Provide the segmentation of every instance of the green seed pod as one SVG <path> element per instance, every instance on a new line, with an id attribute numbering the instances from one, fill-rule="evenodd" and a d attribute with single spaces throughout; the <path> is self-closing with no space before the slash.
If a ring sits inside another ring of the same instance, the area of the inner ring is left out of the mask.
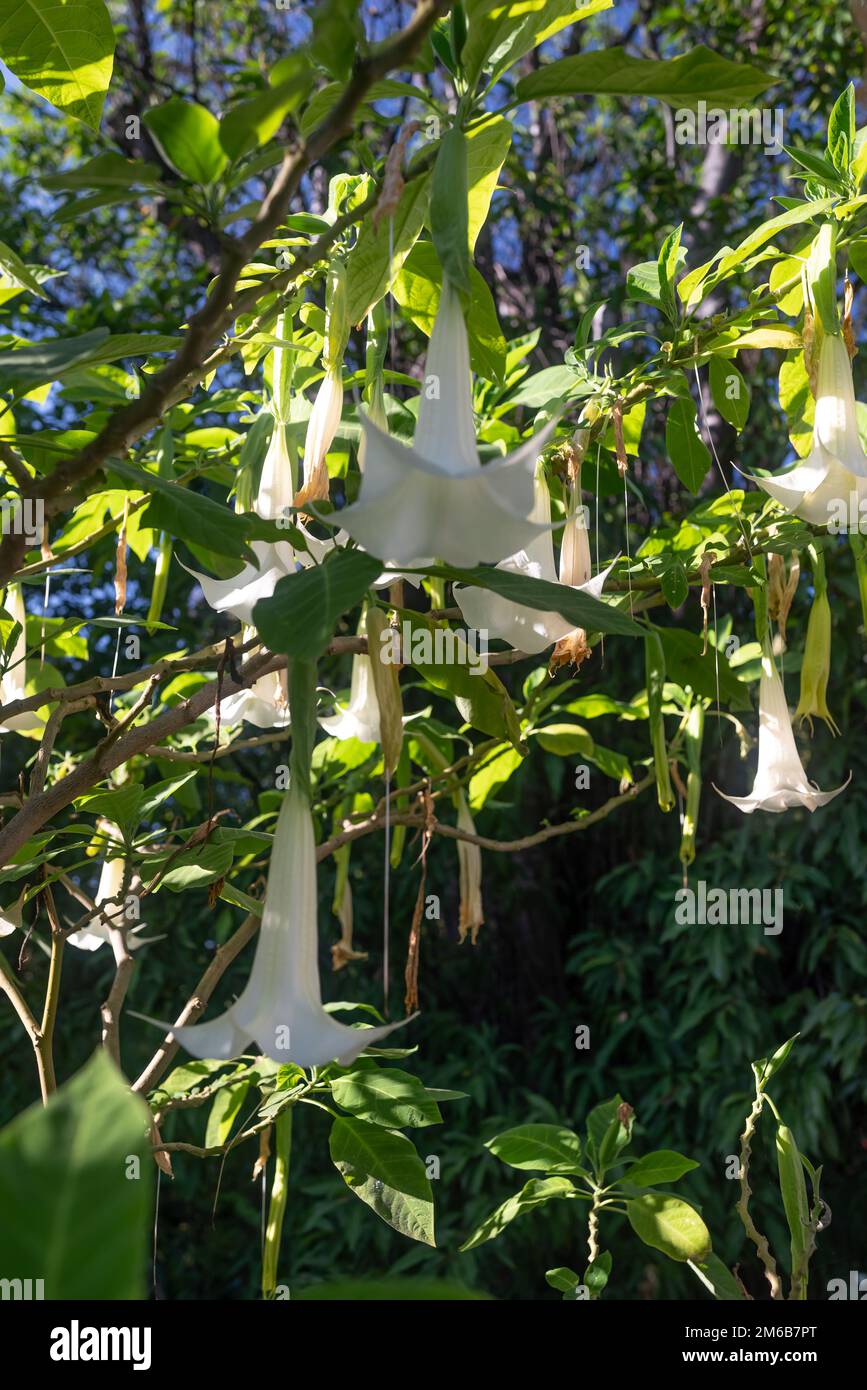
<path id="1" fill-rule="evenodd" d="M 173 550 L 173 539 L 168 532 L 160 532 L 157 550 L 157 557 L 150 603 L 145 627 L 149 636 L 154 632 L 156 623 L 160 620 L 165 600 Z"/>
<path id="2" fill-rule="evenodd" d="M 384 765 L 387 774 L 393 773 L 398 765 L 403 741 L 402 703 L 397 666 L 386 660 L 382 638 L 388 626 L 384 611 L 372 606 L 366 615 L 366 628 L 368 639 L 368 654 L 373 682 L 380 714 L 380 726 Z"/>
<path id="3" fill-rule="evenodd" d="M 662 708 L 665 677 L 665 660 L 661 640 L 656 630 L 649 633 L 645 639 L 646 676 L 650 732 L 655 766 L 658 802 L 661 809 L 667 812 L 673 809 L 674 805 Z"/>
<path id="4" fill-rule="evenodd" d="M 803 1163 L 792 1131 L 785 1125 L 779 1124 L 776 1133 L 776 1147 L 780 1188 L 791 1239 L 791 1258 L 793 1275 L 803 1270 L 808 1252 L 810 1214 Z"/>

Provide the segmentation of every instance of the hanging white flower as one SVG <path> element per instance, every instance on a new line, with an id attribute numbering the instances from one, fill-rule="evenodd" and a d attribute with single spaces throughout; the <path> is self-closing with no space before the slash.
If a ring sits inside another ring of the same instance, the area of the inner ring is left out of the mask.
<path id="1" fill-rule="evenodd" d="M 286 728 L 290 722 L 290 713 L 288 701 L 287 673 L 285 669 L 262 674 L 251 686 L 226 697 L 220 703 L 220 714 L 221 724 L 234 724 L 245 721 L 261 728 Z M 253 629 L 245 629 L 244 640 L 256 635 Z"/>
<path id="2" fill-rule="evenodd" d="M 118 896 L 123 888 L 126 867 L 124 857 L 116 853 L 109 859 L 108 849 L 116 850 L 122 835 L 117 825 L 100 817 L 96 829 L 105 847 L 106 856 L 103 860 L 94 902 L 100 908 L 106 907 L 106 914 L 97 915 L 84 927 L 69 936 L 69 944 L 83 951 L 93 951 L 109 941 L 110 927 L 121 925 L 123 920 L 123 905 Z"/>
<path id="3" fill-rule="evenodd" d="M 340 525 L 370 553 L 403 565 L 424 564 L 435 555 L 454 565 L 467 566 L 480 562 L 496 562 L 528 545 L 540 530 L 532 521 L 534 464 L 556 423 L 552 423 L 506 458 L 481 466 L 475 437 L 467 331 L 459 296 L 445 278 L 429 346 L 413 446 L 408 447 L 376 426 L 369 417 L 362 417 L 365 457 L 359 500 L 339 513 Z"/>
<path id="4" fill-rule="evenodd" d="M 857 425 L 857 406 L 854 393 L 851 364 L 844 339 L 839 335 L 827 335 L 820 350 L 812 450 L 808 456 L 788 471 L 769 478 L 751 477 L 753 481 L 790 512 L 815 525 L 828 525 L 835 504 L 848 508 L 853 493 L 858 504 L 867 500 L 867 457 L 861 445 Z"/>
<path id="5" fill-rule="evenodd" d="M 353 738 L 363 743 L 381 743 L 380 711 L 374 684 L 370 657 L 363 654 L 354 654 L 352 663 L 349 705 L 342 706 L 336 701 L 337 713 L 318 720 L 320 725 L 326 733 L 340 740 Z"/>
<path id="6" fill-rule="evenodd" d="M 376 1044 L 409 1019 L 377 1027 L 356 1029 L 339 1023 L 322 1007 L 318 960 L 316 855 L 312 814 L 303 791 L 290 787 L 283 801 L 276 826 L 262 919 L 250 980 L 238 999 L 219 1017 L 209 1022 L 173 1028 L 174 1035 L 193 1056 L 226 1060 L 237 1056 L 253 1045 L 277 1063 L 293 1062 L 301 1067 L 322 1066 L 334 1059 L 347 1067 L 368 1047 Z"/>
<path id="7" fill-rule="evenodd" d="M 263 462 L 254 510 L 262 519 L 275 520 L 286 515 L 293 504 L 296 487 L 294 462 L 288 449 L 284 422 L 276 414 L 268 449 Z"/>
<path id="8" fill-rule="evenodd" d="M 26 612 L 21 585 L 12 583 L 7 588 L 3 605 L 15 623 L 20 624 L 20 630 L 6 669 L 0 679 L 0 707 L 24 698 L 26 694 Z M 30 734 L 41 732 L 44 727 L 44 720 L 34 711 L 26 711 L 5 719 L 0 712 L 0 732 L 11 732 Z"/>
<path id="9" fill-rule="evenodd" d="M 797 749 L 782 681 L 777 671 L 773 657 L 767 649 L 763 653 L 759 705 L 758 765 L 752 791 L 748 797 L 736 797 L 720 792 L 722 796 L 747 814 L 760 810 L 780 812 L 801 804 L 812 812 L 838 795 L 848 784 L 852 774 L 841 787 L 829 792 L 822 792 L 808 780 Z"/>
<path id="10" fill-rule="evenodd" d="M 576 626 L 555 611 L 543 611 L 519 604 L 484 588 L 455 585 L 454 596 L 469 627 L 488 632 L 488 637 L 503 640 L 517 650 L 531 654 L 537 654 L 569 635 Z M 562 582 L 555 566 L 549 490 L 541 473 L 535 481 L 535 497 L 532 520 L 541 524 L 540 533 L 522 550 L 497 564 L 498 569 L 557 584 Z M 589 546 L 582 519 L 579 525 L 574 513 L 567 525 L 572 531 L 565 565 L 561 554 L 561 571 L 566 574 L 585 573 L 589 568 Z M 569 586 L 598 599 L 613 563 L 597 576 Z M 582 552 L 581 535 L 586 546 L 586 557 Z"/>
<path id="11" fill-rule="evenodd" d="M 476 943 L 479 930 L 485 922 L 481 889 L 482 883 L 482 859 L 480 847 L 466 840 L 458 840 L 460 902 L 459 913 L 459 940 L 464 941 L 469 933 L 472 944 Z M 466 833 L 476 834 L 475 825 L 463 789 L 457 795 L 458 805 L 457 827 Z"/>

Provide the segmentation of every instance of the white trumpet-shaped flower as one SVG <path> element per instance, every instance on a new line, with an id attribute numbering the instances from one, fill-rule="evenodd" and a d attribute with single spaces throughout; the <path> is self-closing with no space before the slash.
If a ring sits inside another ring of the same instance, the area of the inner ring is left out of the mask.
<path id="1" fill-rule="evenodd" d="M 126 868 L 122 854 L 111 858 L 106 857 L 103 861 L 98 885 L 94 901 L 98 907 L 105 907 L 105 913 L 93 918 L 87 926 L 70 935 L 69 944 L 81 950 L 94 951 L 108 941 L 111 927 L 121 925 L 123 920 L 123 904 L 119 898 L 123 887 Z M 97 824 L 97 832 L 103 839 L 107 847 L 121 837 L 119 828 L 111 822 L 100 818 Z"/>
<path id="2" fill-rule="evenodd" d="M 760 810 L 780 812 L 801 804 L 812 812 L 838 795 L 848 785 L 848 781 L 833 791 L 823 792 L 809 782 L 797 749 L 783 685 L 772 656 L 767 649 L 763 652 L 759 702 L 758 764 L 752 792 L 746 797 L 736 797 L 720 792 L 722 796 L 747 814 Z"/>
<path id="3" fill-rule="evenodd" d="M 356 1029 L 339 1023 L 322 1007 L 318 959 L 316 856 L 313 821 L 304 791 L 291 787 L 283 801 L 276 827 L 262 919 L 251 976 L 245 990 L 223 1015 L 209 1022 L 172 1029 L 174 1035 L 193 1056 L 226 1060 L 236 1057 L 253 1044 L 277 1063 L 293 1062 L 302 1067 L 320 1066 L 334 1060 L 348 1067 L 366 1047 L 376 1044 L 408 1020 L 377 1027 Z"/>
<path id="4" fill-rule="evenodd" d="M 845 342 L 840 335 L 828 335 L 824 340 L 820 351 L 812 449 L 808 456 L 788 471 L 769 478 L 752 477 L 753 481 L 790 512 L 815 525 L 827 525 L 833 509 L 848 508 L 853 493 L 858 505 L 867 498 L 867 458 L 860 442 L 851 366 Z"/>
<path id="5" fill-rule="evenodd" d="M 320 561 L 333 544 L 333 540 L 321 541 L 306 531 L 303 532 L 309 551 L 296 550 L 287 540 L 275 543 L 252 541 L 251 546 L 259 565 L 248 564 L 237 574 L 227 579 L 217 579 L 184 566 L 198 582 L 209 605 L 217 612 L 228 612 L 250 627 L 253 623 L 253 609 L 258 600 L 271 597 L 280 579 Z"/>
<path id="6" fill-rule="evenodd" d="M 7 667 L 0 680 L 0 707 L 24 698 L 26 694 L 25 658 L 26 654 L 26 613 L 21 585 L 11 583 L 6 592 L 4 606 L 7 612 L 20 627 Z M 35 711 L 26 711 L 4 719 L 0 713 L 0 732 L 14 732 L 24 734 L 39 733 L 44 727 L 44 722 Z"/>
<path id="7" fill-rule="evenodd" d="M 287 513 L 287 509 L 292 507 L 296 488 L 294 463 L 287 446 L 284 422 L 276 415 L 271 437 L 262 467 L 254 511 L 265 520 L 275 520 Z"/>
<path id="8" fill-rule="evenodd" d="M 246 721 L 260 728 L 286 728 L 290 722 L 287 674 L 285 669 L 268 673 L 259 677 L 250 688 L 244 689 L 224 698 L 220 703 L 220 723 L 233 724 Z M 254 629 L 245 629 L 243 636 L 245 641 L 256 635 Z"/>
<path id="9" fill-rule="evenodd" d="M 337 703 L 337 714 L 319 719 L 320 725 L 326 733 L 340 740 L 354 738 L 363 743 L 381 742 L 380 710 L 374 685 L 370 656 L 362 654 L 353 655 L 349 703 L 345 707 Z"/>
<path id="10" fill-rule="evenodd" d="M 497 638 L 528 654 L 537 654 L 570 634 L 576 626 L 555 611 L 544 611 L 515 603 L 485 588 L 455 585 L 454 595 L 466 622 L 472 628 L 487 631 L 489 637 Z M 496 568 L 554 583 L 562 583 L 555 565 L 551 521 L 550 495 L 543 476 L 536 478 L 533 520 L 541 524 L 540 534 L 522 550 L 499 563 Z M 561 573 L 584 574 L 590 566 L 589 545 L 583 525 L 583 514 L 579 507 L 566 524 L 573 529 L 566 561 L 561 557 Z M 567 585 L 598 599 L 613 563 L 597 576 Z M 586 548 L 586 556 L 582 555 L 581 534 Z"/>
<path id="11" fill-rule="evenodd" d="M 413 445 L 409 448 L 377 427 L 369 417 L 362 417 L 365 445 L 364 471 L 358 501 L 339 513 L 340 525 L 370 553 L 403 566 L 423 563 L 435 555 L 454 565 L 496 562 L 529 544 L 541 529 L 532 521 L 534 462 L 554 428 L 555 421 L 507 457 L 482 467 L 477 449 L 472 407 L 468 336 L 459 297 L 446 278 L 429 345 Z"/>
<path id="12" fill-rule="evenodd" d="M 319 387 L 310 415 L 306 432 L 302 484 L 294 500 L 296 506 L 328 497 L 329 483 L 326 458 L 340 423 L 344 397 L 344 388 L 340 365 L 334 368 L 329 368 Z"/>
<path id="13" fill-rule="evenodd" d="M 7 907 L 0 907 L 0 937 L 7 936 L 22 928 L 23 916 L 23 909 L 26 892 L 26 888 L 16 902 Z"/>

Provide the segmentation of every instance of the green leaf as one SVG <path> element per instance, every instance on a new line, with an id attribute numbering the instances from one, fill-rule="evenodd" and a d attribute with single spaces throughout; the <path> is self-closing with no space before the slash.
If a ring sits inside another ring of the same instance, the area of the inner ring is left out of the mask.
<path id="1" fill-rule="evenodd" d="M 770 1059 L 762 1058 L 751 1063 L 759 1088 L 763 1089 L 771 1079 L 782 1067 L 787 1059 L 792 1048 L 800 1033 L 796 1033 L 779 1047 L 772 1055 Z"/>
<path id="2" fill-rule="evenodd" d="M 602 1251 L 595 1260 L 588 1265 L 583 1281 L 591 1294 L 598 1298 L 601 1294 L 609 1281 L 612 1265 L 612 1257 L 610 1252 Z"/>
<path id="3" fill-rule="evenodd" d="M 689 592 L 689 583 L 686 568 L 680 560 L 675 559 L 671 565 L 663 571 L 660 577 L 660 586 L 670 608 L 674 610 L 680 607 L 687 599 Z"/>
<path id="4" fill-rule="evenodd" d="M 828 125 L 827 148 L 828 157 L 835 169 L 844 175 L 848 175 L 855 150 L 856 122 L 854 87 L 850 81 L 832 109 Z"/>
<path id="5" fill-rule="evenodd" d="M 711 1237 L 706 1225 L 696 1210 L 681 1199 L 666 1194 L 651 1193 L 626 1201 L 627 1217 L 635 1233 L 647 1245 L 660 1251 L 672 1259 L 681 1262 L 691 1261 L 702 1263 L 711 1251 Z"/>
<path id="6" fill-rule="evenodd" d="M 671 1150 L 659 1150 L 642 1156 L 636 1163 L 629 1167 L 623 1177 L 630 1183 L 639 1186 L 654 1186 L 664 1183 L 675 1182 L 687 1172 L 699 1166 L 697 1162 Z"/>
<path id="7" fill-rule="evenodd" d="M 110 470 L 137 490 L 154 494 L 144 513 L 143 524 L 155 530 L 163 530 L 195 547 L 209 549 L 217 554 L 254 561 L 255 557 L 247 544 L 253 529 L 249 515 L 236 513 L 202 493 L 195 492 L 155 473 L 118 459 L 111 459 Z"/>
<path id="8" fill-rule="evenodd" d="M 280 62 L 289 66 L 280 70 L 280 79 L 271 86 L 254 96 L 234 106 L 219 121 L 219 140 L 222 148 L 232 161 L 265 144 L 277 133 L 287 114 L 296 108 L 309 89 L 312 74 L 305 55 L 293 52 Z"/>
<path id="9" fill-rule="evenodd" d="M 694 494 L 698 492 L 711 464 L 710 453 L 699 434 L 696 422 L 697 413 L 695 404 L 690 397 L 677 397 L 670 405 L 666 426 L 666 450 L 677 475 L 685 487 Z"/>
<path id="10" fill-rule="evenodd" d="M 465 638 L 458 630 L 452 633 L 457 655 L 465 654 L 466 659 L 431 661 L 425 659 L 430 649 L 428 643 L 423 647 L 415 639 L 415 633 L 420 629 L 449 631 L 449 624 L 444 621 L 436 623 L 422 615 L 405 610 L 405 622 L 412 624 L 412 638 L 404 643 L 404 659 L 423 675 L 428 684 L 453 698 L 463 719 L 474 727 L 497 738 L 506 738 L 522 755 L 526 750 L 521 740 L 520 725 L 514 705 L 506 687 L 492 668 L 482 670 L 478 666 L 471 668 Z"/>
<path id="11" fill-rule="evenodd" d="M 546 1271 L 545 1277 L 547 1284 L 567 1296 L 574 1296 L 575 1291 L 582 1281 L 576 1273 L 567 1267 L 559 1267 Z"/>
<path id="12" fill-rule="evenodd" d="M 108 329 L 98 328 L 69 339 L 51 338 L 10 350 L 0 351 L 0 391 L 18 387 L 32 387 L 58 378 L 72 368 L 89 359 L 95 350 L 109 338 Z"/>
<path id="13" fill-rule="evenodd" d="M 596 1106 L 587 1117 L 586 1123 L 587 1133 L 587 1152 L 595 1168 L 602 1173 L 620 1150 L 627 1145 L 632 1126 L 624 1126 L 619 1119 L 620 1108 L 623 1104 L 622 1097 L 618 1094 L 612 1098 Z"/>
<path id="14" fill-rule="evenodd" d="M 465 0 L 468 31 L 461 55 L 463 69 L 470 88 L 474 87 L 483 68 L 490 73 L 489 82 L 495 82 L 510 67 L 526 54 L 566 27 L 612 7 L 614 0 L 584 0 L 584 4 L 572 0 Z"/>
<path id="15" fill-rule="evenodd" d="M 78 810 L 91 814 L 102 816 L 120 826 L 134 826 L 138 823 L 141 805 L 144 797 L 144 788 L 138 784 L 129 784 L 120 788 L 88 793 L 76 799 L 74 804 Z"/>
<path id="16" fill-rule="evenodd" d="M 42 186 L 52 191 L 110 188 L 128 189 L 136 185 L 151 185 L 159 182 L 159 169 L 155 165 L 139 160 L 132 160 L 114 152 L 107 152 L 89 159 L 75 168 L 58 173 L 43 176 L 39 179 Z"/>
<path id="17" fill-rule="evenodd" d="M 209 1112 L 204 1143 L 206 1147 L 219 1147 L 226 1143 L 252 1083 L 248 1077 L 236 1083 L 224 1086 L 215 1094 Z"/>
<path id="18" fill-rule="evenodd" d="M 687 1260 L 690 1267 L 717 1299 L 729 1301 L 743 1301 L 747 1297 L 733 1274 L 715 1254 L 711 1253 L 699 1260 Z"/>
<path id="19" fill-rule="evenodd" d="M 464 1252 L 500 1235 L 507 1225 L 519 1216 L 553 1199 L 569 1199 L 579 1196 L 573 1182 L 563 1176 L 541 1179 L 530 1179 L 520 1192 L 509 1198 L 486 1219 L 460 1248 L 460 1252 Z"/>
<path id="20" fill-rule="evenodd" d="M 491 291 L 479 271 L 472 265 L 469 272 L 470 296 L 466 317 L 471 366 L 480 375 L 497 382 L 503 382 L 506 369 L 507 345 L 500 327 Z M 430 338 L 442 289 L 442 269 L 433 244 L 426 241 L 417 243 L 411 250 L 394 282 L 393 293 L 403 312 Z"/>
<path id="21" fill-rule="evenodd" d="M 5 0 L 5 12 L 0 19 L 0 56 L 21 82 L 61 110 L 97 131 L 112 74 L 115 41 L 110 15 L 103 0 Z"/>
<path id="22" fill-rule="evenodd" d="M 157 871 L 172 857 L 172 866 L 161 880 L 159 887 L 182 893 L 188 890 L 201 888 L 226 876 L 232 866 L 233 852 L 231 843 L 218 843 L 210 842 L 184 851 L 175 857 L 167 855 L 149 856 L 144 862 L 149 876 Z"/>
<path id="23" fill-rule="evenodd" d="M 444 273 L 466 303 L 471 297 L 468 208 L 467 140 L 459 126 L 452 126 L 442 137 L 431 180 L 430 224 L 432 241 Z"/>
<path id="24" fill-rule="evenodd" d="M 442 1122 L 442 1117 L 437 1104 L 417 1077 L 398 1069 L 365 1068 L 336 1077 L 331 1084 L 333 1099 L 341 1108 L 362 1119 L 391 1128 L 422 1127 Z"/>
<path id="25" fill-rule="evenodd" d="M 741 103 L 748 104 L 771 84 L 769 78 L 754 67 L 729 61 L 700 44 L 690 52 L 672 60 L 636 59 L 619 46 L 564 58 L 540 67 L 517 83 L 516 96 L 521 101 L 566 94 L 608 94 L 658 98 L 675 107 L 696 107 L 700 101 L 732 107 Z"/>
<path id="26" fill-rule="evenodd" d="M 199 104 L 174 96 L 159 105 L 149 109 L 143 116 L 144 123 L 166 161 L 182 177 L 202 185 L 208 185 L 215 181 L 229 162 L 229 156 L 220 141 L 220 124 L 212 113 Z"/>
<path id="27" fill-rule="evenodd" d="M 255 606 L 253 616 L 261 638 L 270 650 L 311 662 L 318 658 L 332 638 L 337 620 L 346 611 L 356 606 L 381 571 L 381 565 L 376 559 L 361 551 L 336 550 L 329 553 L 322 563 L 281 579 L 270 598 L 260 600 Z"/>
<path id="28" fill-rule="evenodd" d="M 485 1146 L 500 1160 L 514 1168 L 555 1173 L 567 1173 L 580 1172 L 581 1143 L 579 1137 L 571 1130 L 554 1125 L 544 1124 L 527 1124 L 506 1131 L 487 1142 Z"/>
<path id="29" fill-rule="evenodd" d="M 721 416 L 739 432 L 743 430 L 749 414 L 751 399 L 751 389 L 733 361 L 719 356 L 712 356 L 709 363 L 709 378 L 712 397 L 717 410 Z"/>
<path id="30" fill-rule="evenodd" d="M 11 282 L 7 288 L 11 287 L 27 290 L 41 298 L 47 298 L 38 278 L 13 250 L 4 243 L 0 242 L 0 273 L 5 281 Z"/>
<path id="31" fill-rule="evenodd" d="M 627 296 L 631 299 L 649 304 L 658 309 L 663 310 L 663 293 L 660 278 L 660 270 L 658 261 L 649 261 L 636 264 L 627 271 L 626 282 Z"/>
<path id="32" fill-rule="evenodd" d="M 375 226 L 371 216 L 365 220 L 357 241 L 346 258 L 347 290 L 347 312 L 350 323 L 360 325 L 369 312 L 385 295 L 416 241 L 424 225 L 430 194 L 431 175 L 424 175 L 407 183 L 391 218 L 383 218 Z"/>
<path id="33" fill-rule="evenodd" d="M 469 569 L 458 569 L 446 566 L 438 566 L 432 572 L 462 584 L 471 584 L 488 589 L 515 603 L 546 611 L 554 611 L 575 626 L 593 632 L 602 632 L 635 637 L 644 636 L 644 629 L 627 614 L 612 605 L 573 588 L 510 571 L 480 566 Z"/>
<path id="34" fill-rule="evenodd" d="M 493 116 L 466 132 L 467 179 L 468 189 L 468 235 L 470 251 L 474 248 L 479 233 L 486 219 L 501 168 L 511 145 L 513 130 L 511 123 L 502 116 Z"/>
<path id="35" fill-rule="evenodd" d="M 503 744 L 485 759 L 481 766 L 473 774 L 469 783 L 469 804 L 472 811 L 480 811 L 490 797 L 495 796 L 511 777 L 523 761 L 523 754 L 512 745 Z"/>
<path id="36" fill-rule="evenodd" d="M 135 1095 L 102 1049 L 43 1106 L 37 1104 L 24 1112 L 0 1133 L 0 1268 L 4 1278 L 43 1279 L 45 1300 L 127 1300 L 144 1298 L 149 1230 L 152 1219 L 152 1176 L 154 1169 L 147 1139 L 151 1117 L 145 1104 Z"/>
<path id="37" fill-rule="evenodd" d="M 331 1158 L 350 1190 L 399 1233 L 425 1244 L 434 1246 L 434 1210 L 432 1189 L 423 1163 L 411 1142 L 403 1136 L 360 1119 L 337 1118 L 332 1126 L 329 1142 Z"/>
<path id="38" fill-rule="evenodd" d="M 690 686 L 696 694 L 715 701 L 717 696 L 733 710 L 750 708 L 752 703 L 748 686 L 736 676 L 723 652 L 718 653 L 711 646 L 703 655 L 703 640 L 698 634 L 680 628 L 659 628 L 658 633 L 664 649 L 667 678 L 684 687 Z"/>

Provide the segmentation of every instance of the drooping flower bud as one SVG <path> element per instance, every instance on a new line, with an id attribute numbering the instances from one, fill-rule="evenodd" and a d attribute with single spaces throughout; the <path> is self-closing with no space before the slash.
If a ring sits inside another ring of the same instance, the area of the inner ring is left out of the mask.
<path id="1" fill-rule="evenodd" d="M 472 945 L 476 943 L 479 930 L 485 921 L 484 916 L 481 891 L 482 874 L 481 851 L 479 846 L 465 840 L 458 840 L 460 891 L 459 926 L 459 939 L 462 943 L 469 934 Z M 457 793 L 458 814 L 457 828 L 469 834 L 476 834 L 475 825 L 463 790 Z"/>
<path id="2" fill-rule="evenodd" d="M 794 718 L 799 721 L 806 720 L 812 734 L 812 720 L 814 716 L 823 719 L 833 734 L 838 734 L 839 730 L 827 707 L 826 691 L 830 672 L 832 627 L 830 606 L 824 582 L 821 587 L 817 587 L 809 615 L 804 655 L 801 671 L 800 695 Z"/>

